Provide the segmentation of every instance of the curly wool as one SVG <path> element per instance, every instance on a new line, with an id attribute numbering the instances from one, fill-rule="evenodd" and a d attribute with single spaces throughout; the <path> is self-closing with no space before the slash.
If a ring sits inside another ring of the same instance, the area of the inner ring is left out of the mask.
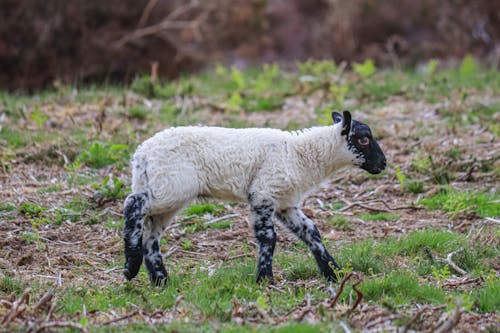
<path id="1" fill-rule="evenodd" d="M 263 128 L 236 129 L 213 127 L 180 127 L 167 129 L 158 133 L 139 146 L 133 157 L 132 164 L 132 193 L 148 193 L 150 198 L 150 214 L 159 214 L 179 209 L 190 201 L 198 197 L 208 197 L 236 201 L 247 201 L 250 193 L 257 192 L 273 199 L 277 209 L 294 206 L 301 202 L 305 195 L 325 180 L 337 169 L 355 163 L 357 158 L 349 149 L 345 140 L 341 139 L 341 124 L 336 124 L 331 126 L 315 127 L 301 131 L 292 132 Z"/>

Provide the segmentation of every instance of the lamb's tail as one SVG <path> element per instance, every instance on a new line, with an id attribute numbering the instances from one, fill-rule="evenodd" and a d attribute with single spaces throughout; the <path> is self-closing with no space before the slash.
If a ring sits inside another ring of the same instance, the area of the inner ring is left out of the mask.
<path id="1" fill-rule="evenodd" d="M 133 279 L 137 274 L 143 261 L 142 240 L 142 233 L 143 225 L 149 203 L 149 198 L 147 193 L 136 193 L 128 196 L 125 202 L 124 213 L 125 222 L 123 235 L 125 248 L 125 259 L 124 276 L 129 280 Z"/>

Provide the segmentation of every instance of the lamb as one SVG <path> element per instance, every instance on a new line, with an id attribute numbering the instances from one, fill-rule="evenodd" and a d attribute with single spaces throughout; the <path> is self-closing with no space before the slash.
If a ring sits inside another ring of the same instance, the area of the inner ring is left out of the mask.
<path id="1" fill-rule="evenodd" d="M 335 281 L 337 277 L 332 268 L 340 268 L 324 246 L 319 232 L 313 221 L 302 212 L 300 206 L 305 196 L 330 177 L 337 170 L 346 166 L 357 166 L 373 174 L 379 173 L 386 167 L 386 158 L 367 125 L 352 119 L 349 111 L 344 111 L 342 116 L 339 112 L 332 112 L 333 125 L 318 127 L 292 132 L 266 128 L 233 129 L 214 127 L 175 127 L 159 132 L 138 147 L 132 159 L 132 193 L 126 198 L 124 208 L 125 223 L 124 228 L 125 261 L 124 274 L 129 281 L 137 275 L 143 260 L 152 283 L 157 286 L 163 285 L 168 276 L 161 257 L 159 244 L 163 230 L 186 205 L 197 198 L 215 198 L 225 200 L 249 202 L 251 219 L 258 247 L 257 282 L 265 280 L 273 281 L 272 261 L 276 240 L 273 218 L 277 220 L 306 244 L 313 255 L 321 272 L 328 280 Z"/>

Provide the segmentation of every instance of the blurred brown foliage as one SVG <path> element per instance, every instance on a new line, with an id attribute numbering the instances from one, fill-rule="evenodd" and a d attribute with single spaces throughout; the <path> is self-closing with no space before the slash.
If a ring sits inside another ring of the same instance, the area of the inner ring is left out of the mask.
<path id="1" fill-rule="evenodd" d="M 302 60 L 309 58 L 332 58 L 338 61 L 371 58 L 380 64 L 413 64 L 431 58 L 460 58 L 469 53 L 498 65 L 500 54 L 500 2 L 488 0 L 348 0 L 109 0 L 105 1 L 89 0 L 2 0 L 0 6 L 0 88 L 30 90 L 51 86 L 55 80 L 66 82 L 100 82 L 104 81 L 125 82 L 142 72 L 149 72 L 153 62 L 158 63 L 158 75 L 170 77 L 217 62 L 244 65 L 258 62 Z"/>

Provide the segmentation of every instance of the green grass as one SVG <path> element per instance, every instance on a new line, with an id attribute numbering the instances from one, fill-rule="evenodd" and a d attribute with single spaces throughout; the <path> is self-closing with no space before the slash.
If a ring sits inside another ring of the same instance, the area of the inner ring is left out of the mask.
<path id="1" fill-rule="evenodd" d="M 485 287 L 481 288 L 476 294 L 477 303 L 478 307 L 481 312 L 500 312 L 500 281 L 497 277 L 495 280 L 487 283 Z"/>
<path id="2" fill-rule="evenodd" d="M 217 204 L 205 203 L 207 204 L 194 204 L 190 206 L 185 209 L 183 214 L 188 216 L 191 215 L 196 215 L 201 216 L 207 214 L 215 214 L 220 212 L 224 210 L 224 206 Z"/>
<path id="3" fill-rule="evenodd" d="M 339 215 L 333 215 L 328 221 L 328 225 L 332 226 L 334 229 L 344 231 L 349 231 L 354 229 L 354 225 L 353 227 L 351 220 L 350 222 L 346 217 Z"/>
<path id="4" fill-rule="evenodd" d="M 382 277 L 378 277 L 364 282 L 361 287 L 366 300 L 388 302 L 392 305 L 398 305 L 414 303 L 444 303 L 446 294 L 445 291 L 434 286 L 421 281 L 416 274 L 410 271 L 394 271 Z"/>
<path id="5" fill-rule="evenodd" d="M 398 214 L 381 212 L 382 213 L 372 214 L 364 214 L 360 215 L 360 218 L 366 221 L 394 221 L 399 219 L 400 217 Z"/>
<path id="6" fill-rule="evenodd" d="M 421 199 L 419 203 L 432 210 L 437 210 L 439 209 L 452 214 L 452 218 L 462 213 L 468 213 L 473 212 L 483 217 L 500 217 L 500 195 L 496 194 L 490 194 L 482 192 L 461 192 L 449 187 L 429 197 Z"/>

